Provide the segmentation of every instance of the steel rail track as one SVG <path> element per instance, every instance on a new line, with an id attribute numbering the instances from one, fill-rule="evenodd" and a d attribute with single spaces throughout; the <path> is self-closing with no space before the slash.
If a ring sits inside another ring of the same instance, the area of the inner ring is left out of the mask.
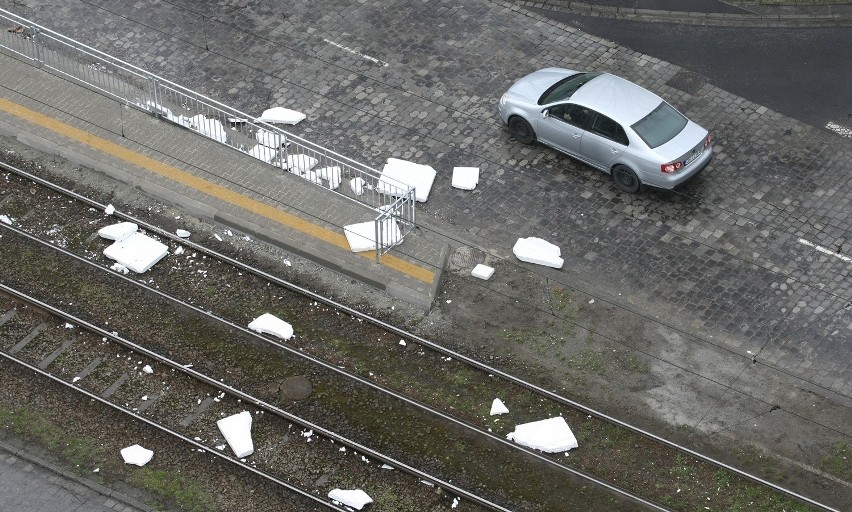
<path id="1" fill-rule="evenodd" d="M 139 225 L 152 232 L 249 273 L 381 328 L 389 332 L 500 378 L 508 382 L 559 403 L 570 407 L 686 454 L 697 459 L 714 465 L 800 501 L 829 512 L 841 512 L 834 508 L 736 467 L 687 447 L 546 389 L 468 356 L 431 341 L 315 292 L 196 243 L 179 237 L 170 232 L 120 211 L 116 211 L 113 216 Z M 84 203 L 101 211 L 107 206 L 77 193 L 1 161 L 1 168 Z M 569 468 L 570 472 L 577 472 L 578 476 L 586 477 L 582 472 Z M 533 457 L 543 458 L 539 453 L 532 452 Z M 366 381 L 369 386 L 379 386 L 371 382 Z M 657 504 L 647 504 L 662 510 Z M 523 448 L 513 444 L 513 448 Z M 83 258 L 88 264 L 94 264 Z M 198 309 L 190 304 L 186 306 Z M 340 369 L 332 366 L 335 371 Z M 243 329 L 240 325 L 235 328 Z M 402 398 L 407 401 L 412 399 Z M 549 462 L 554 462 L 544 457 Z"/>
<path id="2" fill-rule="evenodd" d="M 319 425 L 291 413 L 211 377 L 103 329 L 85 320 L 50 305 L 4 284 L 0 282 L 0 291 L 43 309 L 56 316 L 166 365 L 199 381 L 235 397 L 264 411 L 313 431 L 345 447 L 350 448 L 420 479 L 428 481 L 443 489 L 469 501 L 494 511 L 511 512 L 511 510 L 446 481 L 429 474 Z M 194 312 L 269 343 L 271 340 L 250 330 L 176 299 L 170 299 L 180 306 L 192 309 Z M 311 358 L 295 349 L 272 342 L 276 347 L 330 370 L 336 370 L 340 375 L 352 377 L 361 384 L 372 384 L 368 381 L 343 371 L 329 363 Z M 157 293 L 168 300 L 168 296 L 143 284 L 109 270 L 109 272 L 134 284 L 142 286 L 146 291 Z M 108 270 L 81 257 L 42 241 L 43 244 L 103 270 Z M 415 403 L 399 394 L 392 394 L 393 397 L 411 403 Z M 437 412 L 445 419 L 452 420 L 450 416 Z M 373 384 L 374 389 L 381 389 L 378 385 Z"/>
<path id="3" fill-rule="evenodd" d="M 348 371 L 325 360 L 311 356 L 295 348 L 285 345 L 199 307 L 172 296 L 145 283 L 119 273 L 79 255 L 11 226 L 0 224 L 5 229 L 115 277 L 214 321 L 253 337 L 306 361 L 331 371 L 341 376 L 408 404 L 507 447 L 525 454 L 625 498 L 657 511 L 666 512 L 670 510 L 618 486 L 563 464 L 554 459 L 532 449 L 524 447 L 414 399 Z M 148 355 L 189 374 L 268 412 L 275 414 L 370 456 L 375 459 L 433 483 L 438 486 L 491 510 L 506 511 L 510 510 L 456 486 L 450 482 L 434 477 L 400 461 L 283 410 L 275 406 L 183 366 L 136 345 L 120 337 L 110 335 L 111 339 Z M 110 333 L 85 322 L 86 329 L 93 329 L 105 336 Z M 0 291 L 13 290 L 0 282 Z"/>
<path id="4" fill-rule="evenodd" d="M 219 458 L 235 466 L 248 471 L 270 482 L 281 486 L 293 492 L 335 511 L 346 512 L 348 509 L 336 505 L 298 486 L 280 479 L 232 456 L 214 449 L 167 426 L 99 395 L 74 384 L 24 360 L 0 348 L 0 355 L 5 359 L 86 397 L 145 424 Z M 131 343 L 122 340 L 118 337 L 66 312 L 0 283 L 0 292 L 7 294 L 16 300 L 36 307 L 66 321 L 71 322 L 85 329 L 135 350 L 172 367 L 186 372 L 186 368 Z"/>

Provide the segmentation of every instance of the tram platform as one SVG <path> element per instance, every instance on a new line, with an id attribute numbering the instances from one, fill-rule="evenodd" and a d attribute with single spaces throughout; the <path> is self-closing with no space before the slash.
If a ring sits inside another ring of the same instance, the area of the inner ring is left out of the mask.
<path id="1" fill-rule="evenodd" d="M 139 189 L 157 201 L 176 207 L 195 217 L 277 247 L 427 310 L 436 295 L 449 250 L 448 244 L 438 236 L 414 230 L 377 261 L 375 251 L 352 252 L 342 227 L 375 220 L 376 210 L 180 126 L 134 108 L 70 80 L 35 67 L 0 52 L 0 135 L 14 138 L 31 147 L 55 155 Z M 122 204 L 113 204 L 120 211 Z"/>

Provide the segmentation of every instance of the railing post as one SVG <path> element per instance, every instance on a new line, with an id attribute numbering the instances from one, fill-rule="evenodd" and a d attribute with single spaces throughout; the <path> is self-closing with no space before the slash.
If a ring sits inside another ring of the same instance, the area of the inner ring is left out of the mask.
<path id="1" fill-rule="evenodd" d="M 375 235 L 376 247 L 376 262 L 380 263 L 382 248 L 382 242 L 380 239 L 380 235 L 381 231 L 380 227 L 380 223 L 382 219 L 382 214 L 378 215 L 374 222 Z"/>
<path id="2" fill-rule="evenodd" d="M 31 25 L 33 49 L 33 57 L 36 63 L 36 67 L 39 68 L 43 67 L 44 61 L 42 44 L 41 43 L 40 31 L 39 28 Z"/>
<path id="3" fill-rule="evenodd" d="M 160 109 L 160 105 L 158 99 L 158 82 L 155 76 L 150 76 L 148 81 L 149 85 L 149 92 L 150 100 L 152 104 L 146 106 L 151 110 L 152 110 L 155 116 L 161 117 Z"/>

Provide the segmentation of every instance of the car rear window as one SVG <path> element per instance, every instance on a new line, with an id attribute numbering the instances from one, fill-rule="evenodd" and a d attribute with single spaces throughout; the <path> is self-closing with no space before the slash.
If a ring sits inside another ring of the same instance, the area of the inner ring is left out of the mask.
<path id="1" fill-rule="evenodd" d="M 687 119 L 667 103 L 664 101 L 641 120 L 632 125 L 633 130 L 640 136 L 650 148 L 655 148 L 664 144 L 669 141 L 682 131 L 687 123 Z"/>
<path id="2" fill-rule="evenodd" d="M 569 99 L 579 88 L 596 77 L 603 73 L 597 72 L 591 72 L 589 73 L 578 73 L 565 78 L 557 82 L 546 91 L 540 98 L 538 102 L 539 106 Z"/>

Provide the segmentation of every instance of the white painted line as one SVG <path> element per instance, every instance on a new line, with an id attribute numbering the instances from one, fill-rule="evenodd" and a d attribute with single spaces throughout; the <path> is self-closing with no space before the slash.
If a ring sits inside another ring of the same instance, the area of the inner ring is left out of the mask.
<path id="1" fill-rule="evenodd" d="M 388 63 L 375 58 L 368 55 L 363 54 L 355 50 L 330 40 L 324 38 L 324 42 L 325 42 L 339 48 L 358 56 L 365 59 L 380 65 L 384 67 L 388 66 Z"/>
<path id="2" fill-rule="evenodd" d="M 844 137 L 852 138 L 852 128 L 847 127 L 839 124 L 832 121 L 830 121 L 826 124 L 826 128 Z"/>
<path id="3" fill-rule="evenodd" d="M 846 256 L 827 248 L 812 243 L 804 239 L 800 238 L 798 242 L 809 247 L 812 247 L 818 251 L 835 257 L 840 259 L 845 262 L 852 263 L 852 257 Z"/>

